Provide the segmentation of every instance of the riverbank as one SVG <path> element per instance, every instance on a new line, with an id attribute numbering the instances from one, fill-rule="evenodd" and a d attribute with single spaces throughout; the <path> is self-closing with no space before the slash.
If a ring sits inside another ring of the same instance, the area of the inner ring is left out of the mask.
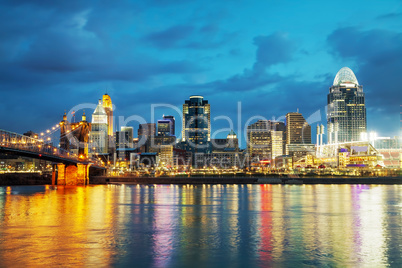
<path id="1" fill-rule="evenodd" d="M 4 174 L 0 174 L 0 186 L 22 185 L 42 185 L 51 184 L 52 182 L 52 176 L 51 174 L 29 173 L 2 173 Z"/>
<path id="2" fill-rule="evenodd" d="M 279 177 L 275 178 L 272 177 L 268 178 L 255 177 L 225 178 L 203 177 L 185 177 L 179 178 L 159 177 L 155 178 L 145 177 L 95 177 L 90 179 L 91 184 L 95 183 L 98 184 L 104 183 L 113 184 L 402 184 L 402 177 L 366 177 L 362 178 L 354 177 L 338 177 L 334 178 L 328 177 L 300 178 Z"/>

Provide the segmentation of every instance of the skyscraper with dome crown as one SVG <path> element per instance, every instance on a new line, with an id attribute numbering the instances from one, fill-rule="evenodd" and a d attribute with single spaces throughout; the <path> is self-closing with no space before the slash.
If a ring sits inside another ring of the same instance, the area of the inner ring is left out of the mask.
<path id="1" fill-rule="evenodd" d="M 328 143 L 348 142 L 353 141 L 359 141 L 362 133 L 367 131 L 366 111 L 365 102 L 365 96 L 362 85 L 359 85 L 357 78 L 351 69 L 347 67 L 343 67 L 337 73 L 332 86 L 330 87 L 327 99 L 328 102 L 327 115 Z"/>

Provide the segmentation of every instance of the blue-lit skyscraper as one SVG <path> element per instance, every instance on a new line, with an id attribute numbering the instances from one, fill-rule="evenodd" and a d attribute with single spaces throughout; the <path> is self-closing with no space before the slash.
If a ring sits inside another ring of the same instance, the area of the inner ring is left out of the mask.
<path id="1" fill-rule="evenodd" d="M 201 96 L 191 96 L 190 99 L 185 101 L 185 104 L 183 104 L 183 113 L 182 140 L 186 145 L 187 150 L 196 153 L 206 152 L 208 149 L 210 138 L 211 127 L 210 120 L 210 104 Z"/>

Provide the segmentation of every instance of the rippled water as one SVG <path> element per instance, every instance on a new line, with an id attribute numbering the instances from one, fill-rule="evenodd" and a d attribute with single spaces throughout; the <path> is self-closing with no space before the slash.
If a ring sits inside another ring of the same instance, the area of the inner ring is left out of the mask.
<path id="1" fill-rule="evenodd" d="M 57 265 L 88 266 L 189 267 L 256 267 L 279 266 L 291 267 L 308 266 L 332 267 L 337 266 L 382 267 L 387 266 L 402 267 L 402 186 L 382 185 L 371 186 L 361 185 L 317 185 L 313 186 L 251 185 L 202 185 L 198 186 L 156 185 L 147 186 L 127 185 L 100 185 L 98 186 L 76 187 L 26 186 L 0 187 L 0 266 L 38 266 L 51 267 Z"/>

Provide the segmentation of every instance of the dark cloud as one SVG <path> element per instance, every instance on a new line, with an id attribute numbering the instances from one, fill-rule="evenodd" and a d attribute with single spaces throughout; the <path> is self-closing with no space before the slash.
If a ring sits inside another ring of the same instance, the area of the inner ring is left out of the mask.
<path id="1" fill-rule="evenodd" d="M 5 56 L 0 58 L 0 76 L 3 84 L 26 85 L 37 83 L 44 85 L 80 82 L 95 82 L 119 80 L 138 82 L 143 82 L 154 76 L 162 74 L 183 74 L 202 71 L 196 63 L 180 59 L 163 61 L 148 54 L 132 52 L 129 47 L 116 50 L 100 37 L 84 28 L 88 14 L 86 12 L 71 15 L 59 20 L 60 24 L 52 25 L 36 23 L 39 25 L 48 25 L 43 28 L 34 25 L 35 33 L 28 33 L 16 30 L 20 28 L 24 30 L 25 26 L 16 21 L 10 21 L 10 27 L 17 31 L 10 33 L 0 47 Z M 4 90 L 2 86 L 0 90 Z"/>
<path id="2" fill-rule="evenodd" d="M 381 15 L 377 17 L 378 20 L 393 19 L 398 19 L 402 17 L 402 13 L 386 13 L 388 14 Z"/>
<path id="3" fill-rule="evenodd" d="M 150 34 L 145 37 L 145 39 L 149 41 L 154 45 L 159 48 L 171 48 L 177 46 L 193 33 L 195 29 L 191 26 L 185 25 L 176 25 L 161 31 L 155 32 Z"/>
<path id="4" fill-rule="evenodd" d="M 328 42 L 331 48 L 331 52 L 338 57 L 355 60 L 358 67 L 356 72 L 359 82 L 365 86 L 365 91 L 369 94 L 378 94 L 380 90 L 383 98 L 373 98 L 378 105 L 389 104 L 398 104 L 402 98 L 402 91 L 398 88 L 402 83 L 402 78 L 400 75 L 402 72 L 402 45 L 402 33 L 383 30 L 377 30 L 363 31 L 353 28 L 344 28 L 334 31 L 328 38 Z"/>
<path id="5" fill-rule="evenodd" d="M 78 71 L 90 68 L 105 68 L 111 62 L 110 53 L 104 53 L 101 42 L 97 38 L 89 37 L 81 37 L 77 35 L 72 35 L 53 33 L 44 33 L 37 36 L 36 40 L 30 45 L 27 52 L 21 56 L 20 63 L 23 67 L 38 71 L 46 71 L 65 72 Z"/>
<path id="6" fill-rule="evenodd" d="M 257 47 L 255 68 L 259 69 L 268 67 L 275 64 L 289 62 L 292 58 L 292 56 L 295 51 L 295 45 L 293 41 L 291 41 L 285 33 L 275 33 L 268 36 L 259 36 L 254 38 L 254 43 Z"/>
<path id="7" fill-rule="evenodd" d="M 198 27 L 185 24 L 181 24 L 179 25 L 175 25 L 163 30 L 154 32 L 149 34 L 144 37 L 144 40 L 147 41 L 157 48 L 162 49 L 170 48 L 181 49 L 185 48 L 190 49 L 208 49 L 217 48 L 234 40 L 237 36 L 237 32 L 228 32 L 223 30 L 216 24 L 209 24 Z"/>
<path id="8" fill-rule="evenodd" d="M 265 71 L 274 64 L 289 62 L 295 50 L 294 41 L 289 39 L 285 33 L 275 33 L 267 36 L 258 36 L 254 38 L 254 44 L 257 48 L 256 52 L 255 61 L 251 69 L 245 69 L 243 73 L 234 75 L 224 80 L 217 80 L 206 85 L 206 87 L 211 88 L 213 92 L 232 92 L 230 91 L 239 92 L 237 91 L 247 92 L 261 88 L 269 85 L 275 89 L 275 84 L 284 79 L 284 78 L 277 74 Z"/>
<path id="9" fill-rule="evenodd" d="M 398 126 L 398 121 L 399 107 L 402 103 L 402 92 L 401 88 L 402 82 L 402 32 L 396 32 L 378 29 L 365 31 L 355 28 L 344 28 L 334 31 L 328 38 L 328 43 L 333 54 L 337 57 L 346 61 L 353 60 L 358 67 L 355 71 L 358 80 L 363 86 L 363 88 L 366 93 L 366 105 L 369 112 L 373 117 L 369 118 L 369 125 L 391 130 L 395 133 Z"/>

